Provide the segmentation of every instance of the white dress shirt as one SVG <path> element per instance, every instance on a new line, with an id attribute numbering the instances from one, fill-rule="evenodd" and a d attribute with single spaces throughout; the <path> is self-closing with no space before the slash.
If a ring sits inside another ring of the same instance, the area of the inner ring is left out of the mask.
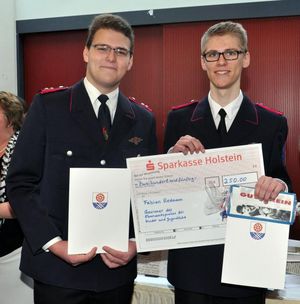
<path id="1" fill-rule="evenodd" d="M 86 77 L 85 77 L 83 81 L 89 97 L 95 113 L 96 117 L 98 116 L 98 111 L 101 104 L 98 99 L 98 98 L 102 93 L 88 81 Z M 108 99 L 106 103 L 109 109 L 111 117 L 111 121 L 113 124 L 113 121 L 115 114 L 118 102 L 119 88 L 118 88 L 113 91 L 107 94 L 104 94 L 108 96 Z"/>
<path id="2" fill-rule="evenodd" d="M 238 97 L 233 100 L 229 102 L 229 104 L 224 107 L 223 108 L 226 112 L 225 122 L 227 131 L 228 132 L 238 112 L 240 107 L 243 100 L 243 95 L 241 89 L 238 96 Z M 218 115 L 219 110 L 222 108 L 216 101 L 215 102 L 211 96 L 211 92 L 209 92 L 208 96 L 208 100 L 212 114 L 214 122 L 216 126 L 216 128 L 218 128 L 220 121 L 220 115 Z"/>

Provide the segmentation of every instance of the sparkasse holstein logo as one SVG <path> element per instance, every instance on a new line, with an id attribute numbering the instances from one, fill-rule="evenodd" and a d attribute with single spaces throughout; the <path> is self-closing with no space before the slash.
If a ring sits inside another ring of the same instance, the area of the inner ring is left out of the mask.
<path id="1" fill-rule="evenodd" d="M 150 159 L 146 165 L 146 169 L 147 171 L 151 171 L 155 170 L 155 166 L 153 162 L 152 162 Z"/>

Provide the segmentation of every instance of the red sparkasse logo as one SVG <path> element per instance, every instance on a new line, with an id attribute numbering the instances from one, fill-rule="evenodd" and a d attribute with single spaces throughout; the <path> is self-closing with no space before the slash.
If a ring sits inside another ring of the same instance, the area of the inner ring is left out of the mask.
<path id="1" fill-rule="evenodd" d="M 150 160 L 149 160 L 146 165 L 146 169 L 147 171 L 151 171 L 155 170 L 155 166 L 153 162 Z"/>

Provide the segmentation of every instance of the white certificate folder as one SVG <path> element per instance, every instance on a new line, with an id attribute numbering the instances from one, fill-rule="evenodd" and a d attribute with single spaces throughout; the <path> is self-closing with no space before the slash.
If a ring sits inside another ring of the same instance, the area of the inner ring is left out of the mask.
<path id="1" fill-rule="evenodd" d="M 295 198 L 295 194 L 282 192 L 278 195 L 276 199 L 265 202 L 254 198 L 254 188 L 240 187 L 233 186 L 231 189 L 226 232 L 226 239 L 223 259 L 222 282 L 233 284 L 274 289 L 284 289 L 288 246 L 289 226 L 293 221 L 296 202 Z"/>
<path id="2" fill-rule="evenodd" d="M 130 173 L 128 169 L 82 168 L 71 168 L 70 173 L 69 196 L 69 211 L 68 234 L 68 254 L 83 254 L 89 252 L 93 247 L 97 247 L 97 253 L 104 252 L 102 246 L 108 246 L 117 250 L 124 251 L 128 251 L 129 221 L 130 199 Z"/>

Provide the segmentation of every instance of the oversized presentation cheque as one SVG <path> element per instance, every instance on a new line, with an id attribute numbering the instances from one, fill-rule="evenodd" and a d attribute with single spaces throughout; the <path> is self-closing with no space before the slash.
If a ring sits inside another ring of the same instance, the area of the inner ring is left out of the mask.
<path id="1" fill-rule="evenodd" d="M 131 172 L 131 200 L 137 247 L 139 252 L 221 244 L 225 241 L 226 216 L 225 203 L 230 185 L 242 185 L 253 186 L 260 176 L 264 174 L 264 169 L 261 143 L 248 145 L 206 150 L 205 153 L 183 155 L 182 153 L 172 153 L 152 156 L 132 158 L 127 159 L 127 165 Z"/>

